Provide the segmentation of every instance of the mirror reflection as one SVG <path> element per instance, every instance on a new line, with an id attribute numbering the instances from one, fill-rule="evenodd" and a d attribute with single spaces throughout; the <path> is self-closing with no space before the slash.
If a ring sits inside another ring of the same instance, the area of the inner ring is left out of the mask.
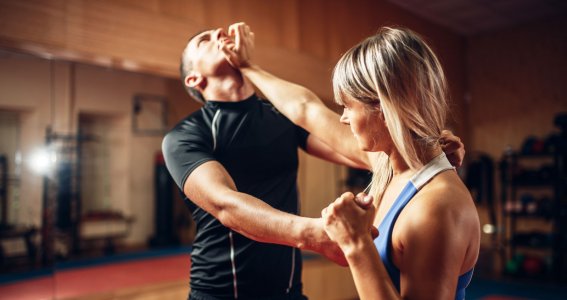
<path id="1" fill-rule="evenodd" d="M 109 280 L 109 274 L 128 276 L 137 266 L 128 263 L 138 257 L 150 258 L 171 257 L 184 271 L 180 278 L 184 285 L 189 262 L 187 254 L 193 232 L 192 221 L 165 169 L 160 151 L 164 130 L 180 117 L 176 111 L 167 111 L 167 106 L 187 112 L 195 110 L 197 105 L 187 101 L 177 81 L 159 77 L 70 62 L 45 59 L 31 55 L 4 50 L 0 54 L 2 92 L 8 99 L 0 107 L 0 219 L 2 297 L 34 299 L 66 298 L 99 293 L 121 283 Z M 90 280 L 76 281 L 80 272 L 86 272 Z M 150 274 L 155 266 L 145 264 L 143 273 Z M 133 284 L 156 279 L 139 277 Z M 94 278 L 102 278 L 97 284 Z"/>

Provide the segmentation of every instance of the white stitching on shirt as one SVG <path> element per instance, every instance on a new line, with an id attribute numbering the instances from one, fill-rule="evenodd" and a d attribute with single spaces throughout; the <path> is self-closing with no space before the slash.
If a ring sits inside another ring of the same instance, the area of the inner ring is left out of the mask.
<path id="1" fill-rule="evenodd" d="M 289 293 L 292 287 L 294 274 L 295 268 L 295 255 L 296 251 L 295 248 L 291 248 L 292 252 L 292 265 L 291 272 L 290 276 L 288 290 L 287 288 L 286 293 Z"/>
<path id="2" fill-rule="evenodd" d="M 238 299 L 237 281 L 235 265 L 234 250 L 234 246 L 233 235 L 232 231 L 229 231 L 230 249 L 230 255 L 232 266 L 233 280 L 234 294 L 234 298 L 237 299 Z"/>
<path id="3" fill-rule="evenodd" d="M 215 114 L 212 121 L 211 128 L 213 140 L 213 151 L 216 150 L 217 138 L 217 132 L 218 126 L 217 121 L 218 117 L 220 114 L 220 109 L 218 109 L 215 113 Z"/>

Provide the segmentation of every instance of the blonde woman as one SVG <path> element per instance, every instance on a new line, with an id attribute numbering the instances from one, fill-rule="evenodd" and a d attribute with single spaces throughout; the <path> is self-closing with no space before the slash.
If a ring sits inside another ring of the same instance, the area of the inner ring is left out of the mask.
<path id="1" fill-rule="evenodd" d="M 346 52 L 336 65 L 333 76 L 335 99 L 344 109 L 339 123 L 337 114 L 327 108 L 315 94 L 305 88 L 277 78 L 249 62 L 253 47 L 254 36 L 246 24 L 240 23 L 230 27 L 229 32 L 237 44 L 224 50 L 227 59 L 257 86 L 277 108 L 291 120 L 320 138 L 338 152 L 372 171 L 374 175 L 367 195 L 344 194 L 322 211 L 326 233 L 340 246 L 349 264 L 361 299 L 463 299 L 478 257 L 480 233 L 478 216 L 470 194 L 443 152 L 447 133 L 443 132 L 447 111 L 446 81 L 440 64 L 430 47 L 415 32 L 402 28 L 383 28 Z M 379 227 L 379 236 L 373 241 L 368 233 L 372 226 Z M 450 134 L 448 139 L 457 139 Z"/>

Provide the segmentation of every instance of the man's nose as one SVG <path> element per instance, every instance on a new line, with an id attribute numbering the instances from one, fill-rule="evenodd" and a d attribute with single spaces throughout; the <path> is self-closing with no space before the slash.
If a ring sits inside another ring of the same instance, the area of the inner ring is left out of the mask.
<path id="1" fill-rule="evenodd" d="M 217 28 L 213 33 L 213 38 L 216 40 L 218 40 L 222 38 L 227 36 L 226 33 L 223 28 Z"/>

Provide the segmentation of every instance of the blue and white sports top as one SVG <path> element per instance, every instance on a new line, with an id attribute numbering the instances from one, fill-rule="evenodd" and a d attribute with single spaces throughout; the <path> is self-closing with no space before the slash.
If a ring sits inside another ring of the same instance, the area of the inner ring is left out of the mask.
<path id="1" fill-rule="evenodd" d="M 400 271 L 394 264 L 392 260 L 392 234 L 394 225 L 400 213 L 418 191 L 434 177 L 441 172 L 450 169 L 454 169 L 446 157 L 445 153 L 442 153 L 427 164 L 415 174 L 404 188 L 387 213 L 381 223 L 378 229 L 380 234 L 374 241 L 376 247 L 380 255 L 382 261 L 389 275 L 397 290 L 400 291 Z M 474 269 L 472 269 L 464 274 L 459 276 L 455 298 L 457 300 L 461 300 L 465 298 L 465 289 L 471 281 Z"/>

